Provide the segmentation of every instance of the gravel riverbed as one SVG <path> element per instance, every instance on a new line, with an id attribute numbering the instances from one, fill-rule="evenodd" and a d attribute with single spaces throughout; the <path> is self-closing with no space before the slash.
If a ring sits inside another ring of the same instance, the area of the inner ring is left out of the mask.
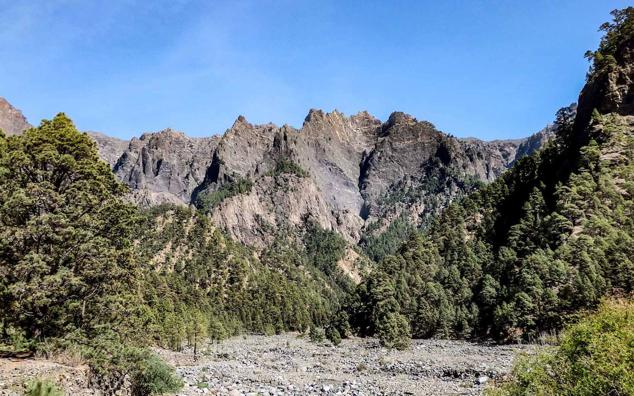
<path id="1" fill-rule="evenodd" d="M 195 360 L 190 349 L 179 352 L 158 349 L 154 351 L 174 366 L 186 385 L 177 395 L 226 395 L 230 396 L 315 395 L 480 395 L 493 380 L 508 373 L 517 354 L 521 352 L 534 353 L 536 346 L 479 344 L 462 341 L 434 340 L 414 340 L 411 350 L 399 351 L 381 348 L 377 340 L 355 338 L 344 340 L 336 348 L 328 343 L 317 345 L 294 333 L 272 336 L 257 336 L 235 337 L 217 344 L 210 344 L 202 348 L 203 352 Z M 88 368 L 84 365 L 70 365 L 42 359 L 0 359 L 0 395 L 23 395 L 25 381 L 35 378 L 48 378 L 62 386 L 67 395 L 87 396 L 102 394 L 88 385 Z"/>
<path id="2" fill-rule="evenodd" d="M 377 340 L 356 338 L 345 340 L 337 348 L 327 344 L 317 345 L 292 333 L 270 337 L 260 336 L 237 337 L 209 346 L 203 355 L 194 360 L 190 351 L 180 353 L 158 350 L 159 354 L 176 366 L 186 385 L 179 395 L 215 394 L 235 396 L 244 395 L 479 395 L 490 381 L 507 373 L 512 366 L 514 357 L 520 352 L 530 352 L 534 350 L 534 346 L 476 344 L 463 341 L 433 340 L 415 340 L 410 351 L 398 351 L 381 348 Z"/>

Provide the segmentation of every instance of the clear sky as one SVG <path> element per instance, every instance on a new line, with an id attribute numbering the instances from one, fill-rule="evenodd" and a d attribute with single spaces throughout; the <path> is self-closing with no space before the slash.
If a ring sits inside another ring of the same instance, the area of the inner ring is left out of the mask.
<path id="1" fill-rule="evenodd" d="M 349 115 L 365 109 L 384 121 L 393 110 L 405 111 L 457 136 L 473 136 L 485 139 L 522 137 L 538 130 L 553 119 L 555 110 L 576 100 L 588 67 L 583 53 L 596 47 L 600 37 L 597 27 L 610 18 L 609 11 L 629 5 L 617 0 L 428 1 L 262 0 L 246 1 L 118 1 L 0 0 L 0 95 L 22 110 L 33 124 L 64 110 L 82 130 L 94 130 L 125 138 L 169 127 L 200 137 L 224 132 L 240 113 L 253 123 L 270 122 L 300 126 L 309 108 L 337 109 Z"/>

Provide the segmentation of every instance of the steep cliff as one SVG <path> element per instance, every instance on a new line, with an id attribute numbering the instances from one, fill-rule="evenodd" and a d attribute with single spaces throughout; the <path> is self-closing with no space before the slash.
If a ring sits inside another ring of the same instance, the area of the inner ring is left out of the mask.
<path id="1" fill-rule="evenodd" d="M 205 173 L 211 162 L 213 152 L 216 147 L 218 138 L 190 138 L 179 132 L 167 129 L 156 133 L 147 133 L 138 138 L 133 138 L 130 142 L 128 147 L 115 164 L 113 170 L 118 177 L 130 186 L 133 200 L 144 206 L 161 203 L 174 203 L 179 204 L 188 203 L 193 191 L 204 179 Z"/>
<path id="2" fill-rule="evenodd" d="M 309 219 L 326 229 L 335 230 L 351 243 L 357 243 L 363 235 L 380 233 L 396 219 L 404 216 L 414 225 L 423 225 L 430 216 L 437 213 L 456 197 L 473 190 L 480 184 L 492 181 L 520 157 L 539 148 L 546 138 L 532 138 L 532 144 L 523 146 L 527 140 L 485 142 L 475 139 L 458 139 L 438 131 L 430 122 L 420 121 L 403 113 L 393 113 L 385 124 L 365 112 L 348 117 L 337 111 L 326 113 L 320 110 L 310 110 L 300 130 L 288 126 L 252 125 L 241 115 L 220 139 L 204 182 L 194 190 L 191 202 L 208 211 L 216 223 L 247 244 L 261 246 L 280 229 L 301 229 Z"/>
<path id="3" fill-rule="evenodd" d="M 241 115 L 221 137 L 193 138 L 169 129 L 125 141 L 96 132 L 87 132 L 96 141 L 101 158 L 110 164 L 115 174 L 131 188 L 130 199 L 142 206 L 170 203 L 185 205 L 193 204 L 206 211 L 216 223 L 242 242 L 252 246 L 265 247 L 281 230 L 302 231 L 308 223 L 320 225 L 323 229 L 336 231 L 352 244 L 356 244 L 365 236 L 381 234 L 398 218 L 414 226 L 424 225 L 454 199 L 492 181 L 519 158 L 538 149 L 553 135 L 546 129 L 526 139 L 486 142 L 475 139 L 459 139 L 439 131 L 430 123 L 396 111 L 384 123 L 364 111 L 349 117 L 335 110 L 329 113 L 311 109 L 300 129 L 285 125 L 281 127 L 272 124 L 252 125 Z M 19 132 L 28 126 L 21 113 L 3 100 L 0 122 Z"/>

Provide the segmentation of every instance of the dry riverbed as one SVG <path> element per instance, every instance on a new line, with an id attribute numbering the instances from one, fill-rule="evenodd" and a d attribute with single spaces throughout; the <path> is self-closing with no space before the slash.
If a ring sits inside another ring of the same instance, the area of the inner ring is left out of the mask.
<path id="1" fill-rule="evenodd" d="M 381 348 L 375 339 L 345 339 L 339 347 L 333 347 L 328 344 L 316 345 L 293 333 L 269 337 L 261 336 L 236 337 L 205 348 L 205 353 L 194 359 L 189 349 L 181 353 L 163 350 L 156 350 L 162 357 L 175 366 L 186 385 L 178 395 L 335 395 L 339 394 L 352 395 L 479 395 L 490 381 L 507 373 L 512 365 L 513 358 L 520 352 L 534 352 L 533 346 L 500 346 L 468 343 L 463 341 L 429 340 L 414 341 L 412 349 L 407 351 L 391 351 Z M 86 386 L 86 370 L 41 360 L 10 361 L 0 358 L 0 395 L 18 395 L 25 378 L 48 377 L 62 384 L 70 395 L 97 394 Z"/>
<path id="2" fill-rule="evenodd" d="M 467 343 L 463 341 L 425 340 L 414 341 L 412 349 L 408 351 L 391 351 L 381 348 L 375 339 L 345 339 L 339 347 L 316 345 L 291 333 L 272 337 L 255 336 L 233 338 L 218 345 L 211 346 L 207 354 L 195 362 L 190 355 L 161 351 L 162 356 L 175 365 L 187 384 L 180 394 L 187 395 L 205 394 L 246 395 L 298 395 L 321 394 L 376 395 L 391 394 L 434 395 L 480 395 L 487 382 L 508 372 L 518 352 L 534 350 L 529 346 L 497 346 Z"/>

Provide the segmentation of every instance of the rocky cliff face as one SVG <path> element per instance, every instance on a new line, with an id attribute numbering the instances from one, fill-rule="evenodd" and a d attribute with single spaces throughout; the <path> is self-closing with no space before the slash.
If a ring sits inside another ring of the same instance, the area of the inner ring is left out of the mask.
<path id="1" fill-rule="evenodd" d="M 518 158 L 539 148 L 553 134 L 548 128 L 526 139 L 486 142 L 475 139 L 458 139 L 439 131 L 430 123 L 399 112 L 393 113 L 385 123 L 365 112 L 347 116 L 337 111 L 328 113 L 312 109 L 300 129 L 270 124 L 252 125 L 241 115 L 223 135 L 206 138 L 193 138 L 169 129 L 125 141 L 94 132 L 88 133 L 96 141 L 101 157 L 111 165 L 116 175 L 131 188 L 130 198 L 144 207 L 162 203 L 211 205 L 205 208 L 216 223 L 242 242 L 252 246 L 263 247 L 281 230 L 300 231 L 309 222 L 318 224 L 323 228 L 336 231 L 351 243 L 357 243 L 364 234 L 382 232 L 393 220 L 403 217 L 413 224 L 421 225 L 459 196 L 473 190 L 479 183 L 492 181 Z M 0 120 L 14 131 L 20 131 L 28 124 L 22 115 L 5 101 Z"/>
<path id="2" fill-rule="evenodd" d="M 193 193 L 191 203 L 203 196 L 224 197 L 220 203 L 208 209 L 214 221 L 246 244 L 261 246 L 279 230 L 301 228 L 309 220 L 336 231 L 353 244 L 366 232 L 381 232 L 396 218 L 403 216 L 419 226 L 458 196 L 474 189 L 479 183 L 492 181 L 518 158 L 536 149 L 546 138 L 535 137 L 529 146 L 525 140 L 485 142 L 474 139 L 458 139 L 440 132 L 429 122 L 421 121 L 402 113 L 393 113 L 385 124 L 365 112 L 348 117 L 337 111 L 326 113 L 320 110 L 311 110 L 300 129 L 284 126 L 249 124 L 244 117 L 239 117 L 220 139 L 204 181 Z M 238 193 L 226 193 L 244 180 L 252 182 L 252 188 Z M 298 168 L 301 174 L 279 171 L 280 164 L 290 164 Z"/>
<path id="3" fill-rule="evenodd" d="M 185 136 L 182 132 L 167 129 L 156 133 L 147 133 L 138 138 L 133 138 L 129 143 L 127 148 L 113 166 L 113 170 L 118 177 L 131 187 L 132 199 L 143 206 L 164 203 L 173 203 L 180 204 L 189 203 L 193 191 L 204 179 L 218 141 L 218 137 L 196 139 Z"/>
<path id="4" fill-rule="evenodd" d="M 21 111 L 13 107 L 7 100 L 0 96 L 0 129 L 7 135 L 11 135 L 20 134 L 27 129 L 31 127 L 27 120 L 21 112 Z"/>

